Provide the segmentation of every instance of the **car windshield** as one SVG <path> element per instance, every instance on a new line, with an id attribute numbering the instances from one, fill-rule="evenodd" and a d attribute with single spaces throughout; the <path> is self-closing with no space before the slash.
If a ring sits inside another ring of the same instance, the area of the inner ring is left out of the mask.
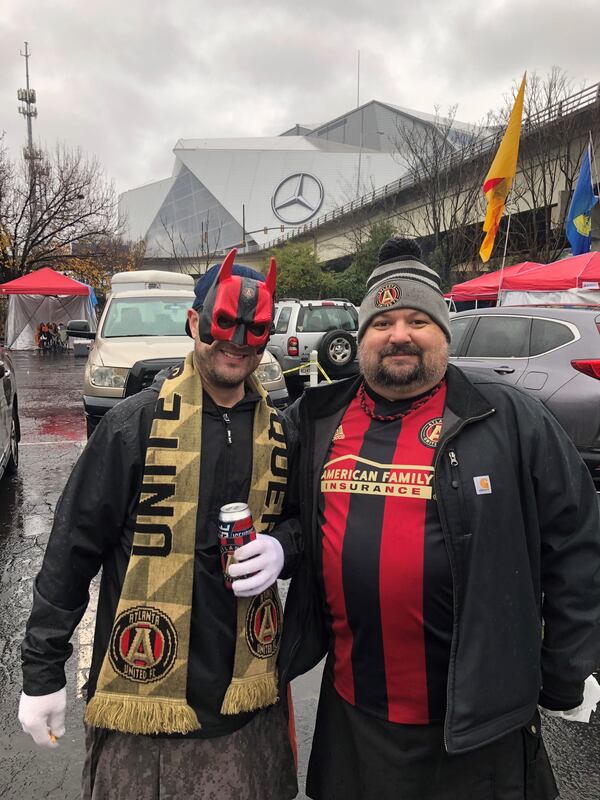
<path id="1" fill-rule="evenodd" d="M 313 306 L 300 309 L 297 326 L 297 330 L 301 332 L 323 332 L 331 330 L 340 329 L 350 331 L 356 331 L 358 328 L 358 320 L 355 308 L 340 306 Z"/>
<path id="2" fill-rule="evenodd" d="M 171 298 L 167 297 L 139 298 L 115 298 L 111 303 L 100 335 L 105 338 L 148 336 L 185 336 L 186 310 L 191 307 L 193 298 Z"/>

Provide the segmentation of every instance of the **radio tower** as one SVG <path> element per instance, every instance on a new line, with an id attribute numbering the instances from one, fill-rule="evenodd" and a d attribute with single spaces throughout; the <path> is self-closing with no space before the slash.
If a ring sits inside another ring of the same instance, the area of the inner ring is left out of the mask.
<path id="1" fill-rule="evenodd" d="M 32 129 L 32 118 L 37 117 L 36 98 L 36 94 L 35 90 L 30 88 L 29 83 L 29 74 L 28 61 L 31 54 L 28 49 L 28 42 L 25 42 L 25 52 L 19 54 L 25 58 L 26 74 L 26 89 L 19 89 L 17 93 L 18 100 L 25 104 L 18 108 L 19 113 L 25 116 L 27 121 L 28 147 L 29 154 L 25 153 L 26 158 L 30 157 L 33 150 Z"/>
<path id="2" fill-rule="evenodd" d="M 28 168 L 33 216 L 35 218 L 36 195 L 35 186 L 35 176 L 36 172 L 35 161 L 41 159 L 41 154 L 33 147 L 32 119 L 37 117 L 36 96 L 35 89 L 30 88 L 29 81 L 29 72 L 28 61 L 31 54 L 28 48 L 28 42 L 25 42 L 25 52 L 19 54 L 25 58 L 26 76 L 26 89 L 18 89 L 17 96 L 22 105 L 18 107 L 19 113 L 25 116 L 27 124 L 27 144 L 23 152 Z"/>

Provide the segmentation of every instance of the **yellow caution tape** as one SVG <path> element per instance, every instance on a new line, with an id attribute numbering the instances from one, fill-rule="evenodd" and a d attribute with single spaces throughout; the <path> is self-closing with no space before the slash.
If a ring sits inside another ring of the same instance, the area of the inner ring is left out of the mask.
<path id="1" fill-rule="evenodd" d="M 283 371 L 283 375 L 289 374 L 303 369 L 308 366 L 312 363 L 315 363 L 318 369 L 328 383 L 332 383 L 332 381 L 327 374 L 318 361 L 314 362 L 309 362 L 304 363 L 297 367 L 291 368 Z"/>

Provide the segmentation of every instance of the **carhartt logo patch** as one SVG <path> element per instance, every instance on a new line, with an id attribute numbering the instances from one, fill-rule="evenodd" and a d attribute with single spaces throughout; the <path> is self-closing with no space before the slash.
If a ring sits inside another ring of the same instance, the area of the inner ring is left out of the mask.
<path id="1" fill-rule="evenodd" d="M 278 652 L 281 635 L 281 609 L 272 592 L 266 591 L 255 597 L 249 606 L 246 617 L 246 638 L 248 646 L 253 655 L 260 659 L 269 658 Z"/>
<path id="2" fill-rule="evenodd" d="M 339 440 L 345 438 L 345 433 L 344 433 L 342 425 L 340 425 L 335 432 L 333 437 L 333 441 Z"/>
<path id="3" fill-rule="evenodd" d="M 166 675 L 174 664 L 177 652 L 177 635 L 174 625 L 164 612 L 149 606 L 138 606 L 121 613 L 114 623 L 109 650 L 110 661 L 115 671 L 123 677 L 138 683 L 148 683 L 158 680 Z"/>
<path id="4" fill-rule="evenodd" d="M 492 493 L 491 482 L 490 478 L 487 474 L 483 476 L 478 476 L 473 478 L 475 486 L 476 493 L 479 495 Z"/>
<path id="5" fill-rule="evenodd" d="M 376 307 L 381 308 L 386 308 L 391 306 L 401 298 L 402 294 L 400 287 L 397 284 L 389 283 L 380 288 L 376 295 L 375 302 Z"/>

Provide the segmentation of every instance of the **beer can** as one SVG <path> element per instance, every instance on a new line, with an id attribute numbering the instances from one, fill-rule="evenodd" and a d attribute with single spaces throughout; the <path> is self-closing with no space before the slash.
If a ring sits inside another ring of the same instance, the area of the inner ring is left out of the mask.
<path id="1" fill-rule="evenodd" d="M 227 571 L 234 558 L 235 551 L 240 547 L 256 538 L 256 532 L 253 524 L 253 520 L 247 503 L 236 502 L 227 504 L 221 507 L 219 514 L 219 545 L 223 575 L 226 588 L 232 589 L 232 580 Z M 248 577 L 247 574 L 239 577 Z"/>

